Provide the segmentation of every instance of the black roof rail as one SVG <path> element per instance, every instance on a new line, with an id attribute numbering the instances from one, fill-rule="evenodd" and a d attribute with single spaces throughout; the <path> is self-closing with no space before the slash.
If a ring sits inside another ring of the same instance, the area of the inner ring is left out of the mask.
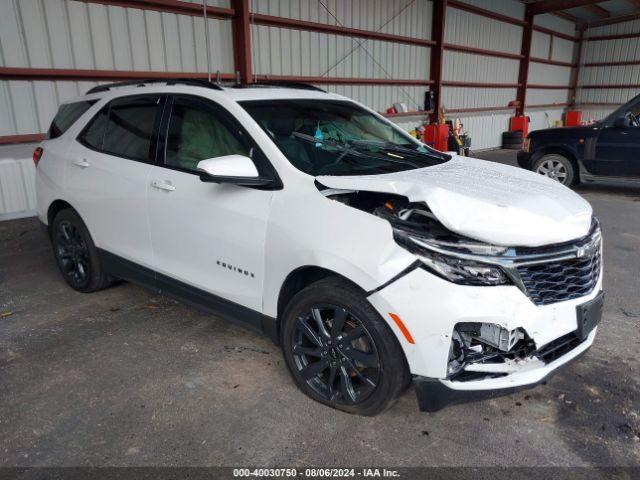
<path id="1" fill-rule="evenodd" d="M 153 79 L 143 79 L 99 85 L 88 90 L 86 94 L 91 94 L 110 90 L 112 88 L 131 86 L 143 87 L 147 84 L 158 83 L 165 83 L 169 85 L 181 84 L 215 89 L 218 90 L 223 90 L 223 87 L 213 82 L 211 82 L 205 79 L 189 78 L 155 78 Z"/>
<path id="2" fill-rule="evenodd" d="M 257 82 L 249 84 L 243 85 L 242 84 L 241 88 L 266 87 L 277 87 L 307 90 L 319 91 L 327 94 L 326 90 L 325 90 L 314 85 L 300 82 L 285 82 L 274 81 L 270 82 L 266 82 Z"/>

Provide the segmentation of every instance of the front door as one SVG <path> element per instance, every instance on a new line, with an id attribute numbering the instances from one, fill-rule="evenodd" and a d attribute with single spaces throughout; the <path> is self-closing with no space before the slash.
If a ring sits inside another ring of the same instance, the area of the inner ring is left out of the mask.
<path id="1" fill-rule="evenodd" d="M 626 126 L 621 125 L 608 125 L 601 130 L 597 139 L 594 167 L 594 173 L 598 175 L 620 177 L 640 177 L 640 104 L 629 107 L 629 111 L 625 113 Z"/>
<path id="2" fill-rule="evenodd" d="M 171 113 L 165 126 L 165 138 L 159 163 L 153 167 L 148 184 L 149 221 L 154 254 L 154 266 L 161 284 L 163 276 L 195 288 L 196 294 L 209 293 L 257 311 L 262 311 L 262 294 L 266 227 L 273 192 L 235 185 L 203 182 L 196 168 L 199 161 L 226 155 L 238 154 L 254 158 L 261 154 L 246 132 L 226 110 L 211 101 L 192 96 L 176 96 L 170 100 Z"/>

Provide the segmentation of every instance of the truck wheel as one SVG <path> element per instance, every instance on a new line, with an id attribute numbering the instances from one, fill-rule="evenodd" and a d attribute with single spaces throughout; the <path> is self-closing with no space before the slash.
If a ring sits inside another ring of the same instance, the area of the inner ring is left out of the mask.
<path id="1" fill-rule="evenodd" d="M 282 320 L 281 343 L 285 361 L 298 387 L 313 399 L 331 407 L 350 413 L 369 416 L 377 414 L 387 408 L 408 385 L 410 378 L 408 366 L 400 344 L 385 322 L 357 288 L 338 278 L 329 278 L 318 281 L 299 292 L 286 307 Z"/>
<path id="2" fill-rule="evenodd" d="M 107 287 L 112 283 L 113 279 L 104 272 L 100 262 L 97 250 L 84 223 L 78 214 L 73 209 L 66 209 L 59 212 L 55 217 L 52 223 L 52 242 L 55 259 L 66 282 L 75 290 L 86 293 L 100 290 Z"/>
<path id="3" fill-rule="evenodd" d="M 563 155 L 557 154 L 547 154 L 536 160 L 533 166 L 533 171 L 557 181 L 567 186 L 573 185 L 575 180 L 575 170 L 571 161 Z"/>

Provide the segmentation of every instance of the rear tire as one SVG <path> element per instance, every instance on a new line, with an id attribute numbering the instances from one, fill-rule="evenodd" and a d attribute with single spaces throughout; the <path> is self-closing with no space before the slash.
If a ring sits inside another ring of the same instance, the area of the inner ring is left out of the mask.
<path id="1" fill-rule="evenodd" d="M 569 159 L 562 155 L 553 153 L 545 155 L 534 162 L 532 170 L 535 172 L 557 181 L 568 187 L 574 185 L 576 178 L 574 165 Z"/>
<path id="2" fill-rule="evenodd" d="M 100 261 L 97 250 L 87 228 L 78 214 L 72 208 L 59 211 L 52 222 L 51 235 L 54 254 L 56 261 L 65 281 L 74 289 L 80 292 L 87 293 L 97 291 L 108 287 L 114 280 L 105 273 Z"/>
<path id="3" fill-rule="evenodd" d="M 328 406 L 350 413 L 367 416 L 374 415 L 388 408 L 410 382 L 410 374 L 404 353 L 395 335 L 358 288 L 339 278 L 327 278 L 312 284 L 298 293 L 287 306 L 282 317 L 281 342 L 285 361 L 298 387 L 311 398 Z"/>

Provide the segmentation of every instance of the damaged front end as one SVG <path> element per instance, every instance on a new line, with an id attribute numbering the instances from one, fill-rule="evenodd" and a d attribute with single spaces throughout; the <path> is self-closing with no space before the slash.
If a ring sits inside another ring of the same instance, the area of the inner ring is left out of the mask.
<path id="1" fill-rule="evenodd" d="M 456 284 L 482 286 L 508 285 L 514 283 L 501 267 L 482 261 L 483 257 L 501 255 L 508 252 L 508 248 L 489 244 L 469 238 L 451 231 L 443 225 L 423 202 L 410 202 L 406 197 L 386 193 L 331 190 L 327 190 L 323 192 L 327 197 L 372 214 L 389 222 L 393 229 L 394 239 L 398 245 L 419 257 L 422 267 L 434 274 Z"/>
<path id="2" fill-rule="evenodd" d="M 413 202 L 401 195 L 379 192 L 321 189 L 327 197 L 384 219 L 391 225 L 396 243 L 419 259 L 411 268 L 421 268 L 451 283 L 470 286 L 515 286 L 526 296 L 533 306 L 543 306 L 585 296 L 591 293 L 597 285 L 601 274 L 601 236 L 598 221 L 593 216 L 591 228 L 586 236 L 563 243 L 538 247 L 513 247 L 490 244 L 452 231 L 443 225 L 425 202 Z M 498 393 L 483 392 L 490 397 L 509 392 L 510 379 L 535 370 L 542 370 L 560 357 L 583 348 L 586 337 L 578 330 L 562 336 L 545 344 L 536 344 L 530 333 L 511 319 L 503 323 L 459 321 L 446 326 L 441 333 L 451 341 L 446 366 L 446 375 L 439 379 L 420 377 L 418 383 L 428 385 L 429 393 L 425 410 L 441 409 L 440 402 L 451 403 L 454 389 L 480 389 L 479 384 L 500 385 Z M 434 396 L 434 389 L 442 392 Z"/>
<path id="3" fill-rule="evenodd" d="M 467 381 L 485 378 L 494 378 L 507 375 L 517 362 L 524 360 L 535 351 L 535 343 L 521 327 L 512 330 L 490 323 L 466 322 L 456 324 L 453 333 L 447 368 L 448 379 L 454 381 Z"/>

